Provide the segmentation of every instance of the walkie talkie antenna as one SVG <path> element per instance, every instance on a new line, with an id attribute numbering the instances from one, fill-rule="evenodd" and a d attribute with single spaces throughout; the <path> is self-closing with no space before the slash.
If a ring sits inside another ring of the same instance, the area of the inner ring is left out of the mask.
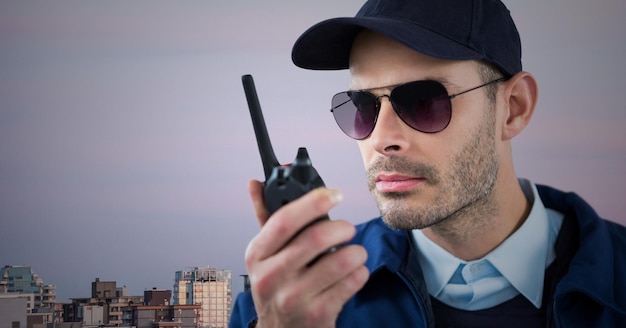
<path id="1" fill-rule="evenodd" d="M 251 75 L 244 75 L 242 78 L 243 85 L 251 116 L 263 167 L 266 180 L 270 178 L 272 172 L 275 167 L 280 165 L 277 159 L 270 141 L 266 125 L 263 116 L 257 94 L 253 79 Z"/>

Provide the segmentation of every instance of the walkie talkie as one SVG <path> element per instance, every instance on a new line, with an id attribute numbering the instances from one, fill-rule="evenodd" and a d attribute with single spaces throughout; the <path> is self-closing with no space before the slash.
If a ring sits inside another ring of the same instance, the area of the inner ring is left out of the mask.
<path id="1" fill-rule="evenodd" d="M 313 166 L 309 157 L 307 149 L 303 147 L 299 148 L 295 159 L 291 164 L 281 165 L 276 158 L 267 130 L 256 91 L 253 79 L 251 75 L 242 75 L 242 81 L 250 112 L 264 171 L 266 181 L 264 183 L 264 198 L 266 206 L 270 214 L 274 212 L 284 205 L 295 199 L 316 188 L 325 186 L 323 181 Z"/>

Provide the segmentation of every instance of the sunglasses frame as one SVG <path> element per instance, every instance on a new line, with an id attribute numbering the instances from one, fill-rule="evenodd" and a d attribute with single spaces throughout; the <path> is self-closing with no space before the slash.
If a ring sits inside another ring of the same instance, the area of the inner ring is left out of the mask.
<path id="1" fill-rule="evenodd" d="M 334 117 L 336 122 L 342 131 L 351 138 L 358 140 L 362 140 L 368 138 L 374 130 L 381 107 L 381 98 L 386 97 L 390 102 L 394 111 L 403 122 L 414 130 L 424 133 L 437 133 L 443 131 L 450 124 L 452 113 L 452 105 L 450 102 L 450 116 L 446 124 L 440 129 L 433 131 L 423 131 L 409 124 L 400 114 L 401 109 L 396 108 L 392 99 L 393 92 L 396 88 L 410 84 L 420 82 L 434 82 L 441 86 L 445 93 L 440 96 L 450 100 L 459 96 L 484 87 L 493 84 L 507 80 L 507 77 L 501 77 L 499 78 L 455 94 L 449 95 L 446 88 L 441 82 L 433 80 L 417 80 L 394 85 L 369 89 L 355 90 L 351 90 L 340 92 L 334 95 L 333 99 L 337 96 L 350 93 L 351 92 L 358 92 L 366 94 L 372 97 L 375 101 L 375 114 L 370 131 L 363 137 L 359 138 L 349 135 L 342 127 L 339 122 L 335 113 L 335 110 L 340 107 L 351 101 L 351 99 L 332 107 L 330 110 Z M 377 96 L 367 90 L 382 89 L 384 88 L 392 88 L 389 94 L 385 94 Z"/>

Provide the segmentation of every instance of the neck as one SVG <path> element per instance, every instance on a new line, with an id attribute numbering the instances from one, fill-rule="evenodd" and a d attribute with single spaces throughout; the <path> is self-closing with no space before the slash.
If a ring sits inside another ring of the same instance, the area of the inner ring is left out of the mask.
<path id="1" fill-rule="evenodd" d="M 531 207 L 524 194 L 516 178 L 514 183 L 508 183 L 509 188 L 503 188 L 503 184 L 497 184 L 490 193 L 461 209 L 436 225 L 423 229 L 424 234 L 434 242 L 455 256 L 466 261 L 476 260 L 484 257 L 499 245 L 515 231 L 524 221 L 528 215 Z"/>

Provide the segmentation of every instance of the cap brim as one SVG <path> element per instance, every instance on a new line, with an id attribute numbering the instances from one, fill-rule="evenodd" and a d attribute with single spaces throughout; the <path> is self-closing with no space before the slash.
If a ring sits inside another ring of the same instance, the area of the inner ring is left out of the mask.
<path id="1" fill-rule="evenodd" d="M 361 30 L 368 29 L 393 39 L 420 53 L 437 58 L 462 60 L 471 59 L 484 59 L 480 53 L 445 36 L 424 28 L 418 25 L 395 19 L 376 17 L 358 17 L 346 18 L 335 18 L 323 21 L 311 27 L 301 35 L 294 45 L 292 52 L 292 61 L 301 68 L 317 70 L 339 70 L 348 68 L 351 48 L 354 40 Z"/>

